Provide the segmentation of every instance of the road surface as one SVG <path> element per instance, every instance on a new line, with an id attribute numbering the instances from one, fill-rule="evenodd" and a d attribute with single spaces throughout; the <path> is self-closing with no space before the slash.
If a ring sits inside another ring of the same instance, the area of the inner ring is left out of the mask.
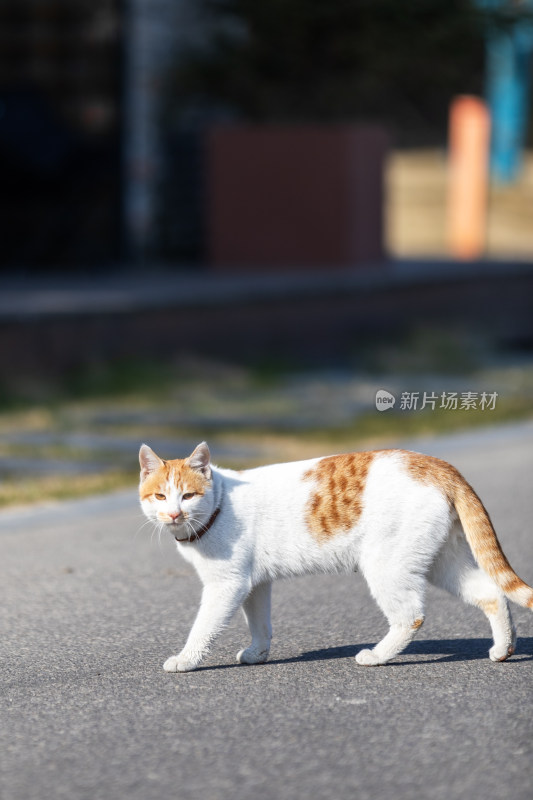
<path id="1" fill-rule="evenodd" d="M 310 577 L 276 584 L 273 602 L 274 640 L 269 664 L 249 667 L 234 664 L 234 655 L 248 639 L 240 615 L 217 643 L 204 668 L 189 674 L 165 674 L 163 660 L 180 649 L 195 614 L 201 589 L 196 578 L 176 554 L 171 541 L 155 537 L 144 523 L 133 492 L 0 515 L 0 571 L 2 576 L 0 790 L 3 800 L 158 800 L 169 797 L 181 800 L 297 800 L 334 800 L 495 799 L 532 800 L 533 613 L 513 606 L 519 636 L 516 656 L 497 665 L 488 660 L 489 628 L 482 613 L 435 589 L 429 592 L 426 623 L 407 651 L 386 667 L 362 668 L 354 663 L 355 652 L 382 637 L 386 625 L 359 575 Z M 459 467 L 485 500 L 510 561 L 524 579 L 533 584 L 533 423 L 524 423 L 488 432 L 481 431 L 418 444 L 417 448 L 446 458 Z"/>

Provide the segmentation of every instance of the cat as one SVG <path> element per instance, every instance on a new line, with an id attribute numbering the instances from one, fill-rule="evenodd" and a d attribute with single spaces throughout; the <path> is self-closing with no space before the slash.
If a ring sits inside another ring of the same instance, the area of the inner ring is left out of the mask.
<path id="1" fill-rule="evenodd" d="M 348 572 L 360 570 L 391 628 L 372 649 L 362 649 L 354 658 L 359 665 L 383 665 L 405 648 L 424 622 L 424 595 L 428 580 L 480 608 L 490 621 L 494 642 L 488 653 L 492 661 L 504 661 L 515 652 L 516 635 L 506 598 L 533 609 L 533 590 L 518 577 L 506 559 L 482 502 L 458 471 L 445 461 L 405 450 L 359 452 L 290 463 L 282 463 L 239 472 L 212 466 L 209 447 L 202 441 L 188 458 L 164 461 L 147 444 L 140 447 L 140 503 L 146 517 L 175 536 L 180 554 L 194 566 L 203 584 L 202 602 L 184 648 L 163 663 L 166 672 L 186 672 L 198 667 L 216 637 L 241 605 L 251 636 L 251 644 L 237 653 L 237 661 L 244 664 L 262 663 L 268 659 L 272 634 L 270 616 L 272 580 L 314 572 Z"/>

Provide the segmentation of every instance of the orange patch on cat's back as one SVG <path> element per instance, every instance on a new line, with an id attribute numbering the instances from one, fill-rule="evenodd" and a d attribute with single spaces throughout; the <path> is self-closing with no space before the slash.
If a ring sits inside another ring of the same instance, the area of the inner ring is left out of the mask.
<path id="1" fill-rule="evenodd" d="M 315 485 L 306 508 L 305 516 L 307 524 L 313 536 L 322 542 L 338 534 L 351 530 L 359 519 L 363 509 L 363 495 L 370 466 L 376 455 L 376 452 L 361 452 L 327 457 L 320 460 L 304 474 L 303 479 L 313 481 Z"/>
<path id="2" fill-rule="evenodd" d="M 143 500 L 158 492 L 164 493 L 164 489 L 170 481 L 184 492 L 194 492 L 198 494 L 204 494 L 208 483 L 207 479 L 199 472 L 190 468 L 185 459 L 178 459 L 163 462 L 162 466 L 147 477 L 140 487 L 140 495 Z"/>

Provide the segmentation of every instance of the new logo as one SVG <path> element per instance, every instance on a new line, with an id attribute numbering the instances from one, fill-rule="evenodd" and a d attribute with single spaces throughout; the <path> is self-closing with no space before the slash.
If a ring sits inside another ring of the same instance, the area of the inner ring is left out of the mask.
<path id="1" fill-rule="evenodd" d="M 393 408 L 396 401 L 395 396 L 389 392 L 383 389 L 376 391 L 375 404 L 378 411 L 385 411 L 389 410 Z"/>

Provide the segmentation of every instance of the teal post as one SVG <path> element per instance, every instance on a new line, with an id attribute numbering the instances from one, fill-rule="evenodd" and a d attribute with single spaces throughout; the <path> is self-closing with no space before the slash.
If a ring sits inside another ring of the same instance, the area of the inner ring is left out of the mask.
<path id="1" fill-rule="evenodd" d="M 509 3 L 504 0 L 490 0 L 481 4 L 492 10 L 508 11 L 514 15 L 500 25 L 492 25 L 487 36 L 487 100 L 491 115 L 491 175 L 497 182 L 506 183 L 514 181 L 520 173 L 529 120 L 531 60 L 533 48 L 533 0 L 524 0 L 520 3 Z"/>

